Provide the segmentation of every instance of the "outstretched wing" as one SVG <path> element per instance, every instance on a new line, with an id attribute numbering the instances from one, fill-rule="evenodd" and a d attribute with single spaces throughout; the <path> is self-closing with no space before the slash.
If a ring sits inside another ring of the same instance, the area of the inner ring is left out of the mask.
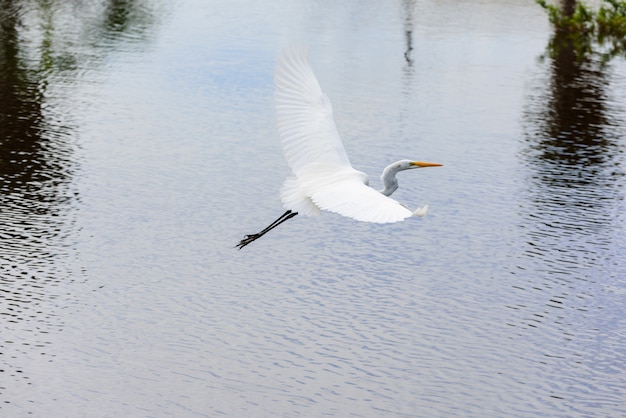
<path id="1" fill-rule="evenodd" d="M 331 172 L 351 166 L 333 119 L 332 107 L 329 99 L 322 91 L 309 62 L 307 49 L 287 49 L 280 55 L 275 70 L 275 101 L 278 129 L 285 157 L 293 173 L 297 176 L 305 175 L 310 170 L 327 170 Z"/>
<path id="2" fill-rule="evenodd" d="M 358 172 L 343 174 L 341 179 L 330 181 L 319 180 L 307 182 L 303 181 L 307 193 L 315 205 L 322 209 L 337 213 L 363 222 L 384 223 L 391 223 L 401 221 L 413 215 L 411 211 L 395 200 L 386 196 L 366 185 L 363 181 L 363 174 Z"/>
<path id="3" fill-rule="evenodd" d="M 277 62 L 274 79 L 275 85 L 275 101 L 278 129 L 285 157 L 294 175 L 287 180 L 281 191 L 281 198 L 286 208 L 309 214 L 317 213 L 315 207 L 337 213 L 363 222 L 388 223 L 400 221 L 412 216 L 412 212 L 396 201 L 374 190 L 367 185 L 367 176 L 352 167 L 336 128 L 333 118 L 330 100 L 322 91 L 310 65 L 308 57 L 308 50 L 291 49 L 283 51 Z"/>

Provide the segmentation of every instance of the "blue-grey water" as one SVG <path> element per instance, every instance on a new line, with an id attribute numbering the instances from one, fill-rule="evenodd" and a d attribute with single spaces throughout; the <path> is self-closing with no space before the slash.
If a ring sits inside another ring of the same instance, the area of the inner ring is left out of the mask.
<path id="1" fill-rule="evenodd" d="M 606 66 L 545 54 L 551 31 L 542 8 L 528 0 L 280 1 L 83 1 L 6 1 L 0 17 L 0 415 L 10 417 L 279 417 L 517 417 L 556 416 L 613 417 L 626 415 L 626 220 L 625 210 L 626 64 L 619 57 Z M 243 235 L 258 231 L 283 212 L 277 191 L 288 172 L 277 137 L 272 104 L 272 71 L 280 49 L 294 45 L 308 45 L 317 76 L 333 103 L 337 124 L 354 167 L 368 173 L 375 188 L 381 168 L 400 158 L 440 162 L 445 167 L 400 173 L 400 190 L 393 196 L 413 208 L 428 202 L 430 214 L 393 225 L 364 224 L 325 212 L 318 218 L 297 217 L 240 251 L 233 247 Z"/>

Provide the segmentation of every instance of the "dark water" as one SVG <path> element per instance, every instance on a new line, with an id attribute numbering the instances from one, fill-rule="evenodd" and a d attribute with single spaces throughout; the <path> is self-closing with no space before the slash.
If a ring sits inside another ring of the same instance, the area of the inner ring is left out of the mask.
<path id="1" fill-rule="evenodd" d="M 626 316 L 626 237 L 624 157 L 626 142 L 626 65 L 618 59 L 607 66 L 575 60 L 570 50 L 542 58 L 551 32 L 541 8 L 528 1 L 273 2 L 125 1 L 67 2 L 6 1 L 0 13 L 0 416 L 409 416 L 617 416 L 626 415 Z M 259 230 L 282 212 L 277 191 L 287 171 L 276 136 L 272 106 L 272 71 L 279 49 L 294 44 L 310 45 L 313 66 L 335 109 L 336 122 L 354 166 L 368 173 L 377 188 L 379 170 L 394 159 L 409 158 L 442 162 L 443 168 L 401 174 L 397 198 L 411 207 L 430 203 L 428 216 L 392 225 L 367 225 L 326 213 L 317 218 L 298 217 L 241 251 L 232 248 L 243 235 Z"/>

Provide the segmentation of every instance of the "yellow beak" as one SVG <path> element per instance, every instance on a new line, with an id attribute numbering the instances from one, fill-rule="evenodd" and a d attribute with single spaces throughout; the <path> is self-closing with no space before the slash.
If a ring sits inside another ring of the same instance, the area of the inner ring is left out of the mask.
<path id="1" fill-rule="evenodd" d="M 416 166 L 421 168 L 424 167 L 438 167 L 443 165 L 438 163 L 426 162 L 414 161 L 409 164 L 412 166 Z"/>

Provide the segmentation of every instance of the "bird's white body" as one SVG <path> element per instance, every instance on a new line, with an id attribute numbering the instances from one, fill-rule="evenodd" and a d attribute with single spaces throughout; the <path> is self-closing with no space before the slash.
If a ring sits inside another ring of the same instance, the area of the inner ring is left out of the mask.
<path id="1" fill-rule="evenodd" d="M 367 175 L 352 167 L 334 122 L 332 107 L 329 99 L 322 91 L 309 63 L 307 50 L 285 50 L 279 58 L 275 72 L 275 100 L 278 130 L 285 157 L 292 172 L 281 188 L 280 195 L 284 208 L 307 215 L 317 215 L 322 210 L 328 210 L 360 221 L 380 223 L 388 223 L 401 221 L 412 216 L 426 214 L 423 207 L 413 212 L 389 196 L 397 187 L 397 181 L 393 190 L 387 189 L 381 193 L 369 187 Z M 406 166 L 388 174 L 387 180 L 395 182 L 395 173 L 401 169 L 414 168 Z"/>
<path id="2" fill-rule="evenodd" d="M 331 103 L 327 96 L 323 93 L 309 63 L 307 50 L 285 50 L 279 58 L 275 71 L 275 101 L 278 130 L 286 160 L 292 173 L 285 181 L 280 191 L 281 200 L 287 211 L 267 227 L 258 233 L 245 236 L 236 246 L 240 249 L 300 213 L 311 216 L 319 214 L 322 209 L 364 222 L 389 223 L 401 221 L 412 216 L 426 215 L 427 205 L 413 211 L 389 197 L 398 187 L 396 175 L 399 171 L 423 167 L 441 166 L 439 164 L 405 160 L 398 161 L 385 168 L 381 177 L 385 189 L 377 191 L 369 187 L 367 175 L 352 167 L 334 123 Z"/>

